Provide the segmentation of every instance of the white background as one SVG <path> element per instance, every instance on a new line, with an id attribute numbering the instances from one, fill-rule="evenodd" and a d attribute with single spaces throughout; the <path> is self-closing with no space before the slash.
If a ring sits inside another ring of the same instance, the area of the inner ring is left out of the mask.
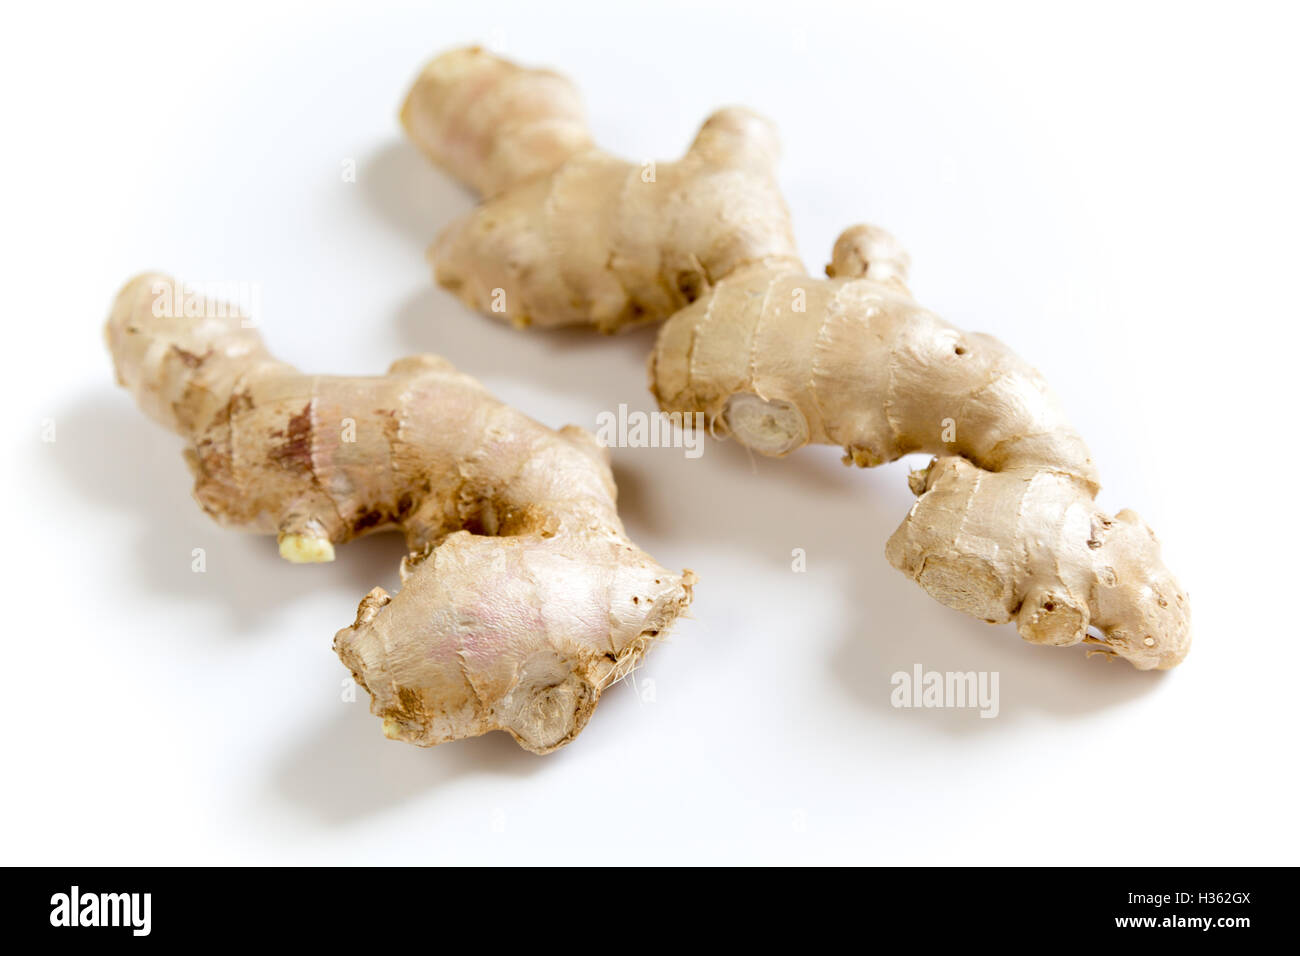
<path id="1" fill-rule="evenodd" d="M 524 4 L 227 3 L 12 8 L 3 37 L 5 582 L 1 855 L 4 863 L 465 862 L 1297 863 L 1296 443 L 1298 200 L 1296 17 L 1281 5 L 1079 4 L 1072 9 L 976 4 Z M 754 460 L 738 445 L 712 442 L 696 462 L 675 451 L 615 450 L 623 514 L 634 539 L 663 562 L 701 575 L 692 617 L 604 702 L 574 745 L 539 759 L 499 734 L 424 751 L 384 740 L 364 700 L 347 704 L 331 640 L 372 585 L 396 586 L 401 542 L 388 534 L 343 547 L 333 566 L 287 566 L 271 540 L 215 527 L 192 502 L 179 439 L 154 426 L 114 384 L 100 328 L 118 286 L 140 270 L 263 283 L 262 328 L 279 355 L 312 372 L 378 373 L 402 353 L 437 351 L 545 423 L 594 425 L 600 410 L 653 408 L 643 378 L 652 329 L 618 338 L 517 332 L 469 312 L 430 282 L 423 247 L 473 200 L 402 141 L 395 111 L 420 65 L 439 50 L 475 41 L 576 78 L 601 144 L 632 159 L 676 157 L 714 107 L 740 101 L 773 117 L 784 134 L 782 180 L 809 268 L 820 269 L 840 229 L 861 219 L 889 227 L 912 252 L 914 293 L 959 326 L 997 334 L 1047 373 L 1102 466 L 1105 508 L 1134 507 L 1155 528 L 1192 599 L 1197 639 L 1184 666 L 1158 676 L 1068 650 L 1044 649 L 943 608 L 886 564 L 882 546 L 911 503 L 902 463 L 868 472 L 841 467 L 835 448 L 805 449 L 786 461 Z M 914 666 L 1000 673 L 1001 714 L 891 708 L 889 676 Z M 191 572 L 191 550 L 206 548 L 207 573 Z M 807 573 L 791 572 L 791 549 L 806 549 Z"/>

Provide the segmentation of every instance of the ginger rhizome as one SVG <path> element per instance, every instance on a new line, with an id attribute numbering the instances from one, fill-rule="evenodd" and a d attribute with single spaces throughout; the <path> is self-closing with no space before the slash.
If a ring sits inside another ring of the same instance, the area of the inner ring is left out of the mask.
<path id="1" fill-rule="evenodd" d="M 533 753 L 546 753 L 570 741 L 585 725 L 603 690 L 628 673 L 689 604 L 694 574 L 669 572 L 629 541 L 618 516 L 607 452 L 576 425 L 553 431 L 489 396 L 481 385 L 436 356 L 420 355 L 397 360 L 383 377 L 308 376 L 273 358 L 237 310 L 172 294 L 173 280 L 145 274 L 126 284 L 116 301 L 105 330 L 119 380 L 149 415 L 187 440 L 185 456 L 195 477 L 194 496 L 207 513 L 223 524 L 279 535 L 280 555 L 293 562 L 331 561 L 336 545 L 384 528 L 403 531 L 409 553 L 402 563 L 402 588 L 392 596 L 377 587 L 361 601 L 355 623 L 337 633 L 334 649 L 372 699 L 387 736 L 425 746 L 502 729 Z"/>
<path id="2" fill-rule="evenodd" d="M 871 226 L 852 226 L 837 239 L 825 280 L 812 278 L 802 267 L 775 175 L 779 141 L 770 122 L 743 108 L 723 108 L 707 120 L 684 157 L 676 162 L 633 164 L 608 155 L 592 144 L 574 87 L 553 72 L 525 69 L 474 48 L 444 53 L 424 69 L 409 94 L 401 115 L 409 136 L 429 157 L 482 193 L 484 202 L 437 238 L 429 252 L 437 280 L 471 306 L 522 325 L 588 324 L 609 333 L 643 322 L 666 320 L 649 363 L 650 386 L 664 412 L 702 413 L 714 434 L 729 434 L 761 453 L 780 457 L 808 443 L 839 445 L 848 463 L 872 467 L 914 452 L 931 453 L 933 461 L 908 479 L 918 500 L 885 549 L 890 561 L 944 604 L 993 623 L 1014 621 L 1023 638 L 1042 645 L 1086 645 L 1145 669 L 1172 667 L 1184 658 L 1191 640 L 1187 597 L 1163 564 L 1154 534 L 1131 510 L 1108 516 L 1095 505 L 1099 477 L 1088 451 L 1039 374 L 992 336 L 961 332 L 918 304 L 907 289 L 908 256 L 888 233 Z"/>

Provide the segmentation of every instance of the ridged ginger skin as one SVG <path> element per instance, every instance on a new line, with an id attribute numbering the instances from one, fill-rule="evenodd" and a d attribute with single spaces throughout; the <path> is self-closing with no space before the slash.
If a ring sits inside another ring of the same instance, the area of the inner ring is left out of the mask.
<path id="1" fill-rule="evenodd" d="M 271 357 L 258 334 L 231 308 L 185 300 L 165 276 L 142 275 L 127 283 L 116 299 L 105 330 L 119 380 L 149 415 L 186 439 L 196 501 L 220 523 L 279 536 L 282 555 L 292 561 L 332 559 L 334 546 L 385 528 L 404 532 L 409 553 L 402 566 L 402 588 L 392 596 L 377 587 L 362 600 L 355 623 L 337 632 L 335 650 L 370 696 L 387 736 L 425 746 L 503 729 L 533 753 L 546 753 L 568 742 L 583 728 L 604 689 L 631 670 L 689 604 L 694 575 L 670 573 L 628 540 L 615 508 L 616 493 L 605 450 L 575 425 L 554 432 L 494 399 L 475 381 L 432 354 L 403 358 L 378 377 L 309 376 Z"/>
<path id="2" fill-rule="evenodd" d="M 714 433 L 729 434 L 763 454 L 781 456 L 809 443 L 839 445 L 848 463 L 871 467 L 920 451 L 936 457 L 909 480 L 918 500 L 887 546 L 887 558 L 941 602 L 992 623 L 1013 622 L 1028 642 L 1061 646 L 1084 644 L 1145 669 L 1174 667 L 1191 644 L 1188 598 L 1163 564 L 1155 536 L 1132 510 L 1109 515 L 1097 509 L 1098 475 L 1088 451 L 1039 373 L 991 336 L 961 332 L 918 304 L 906 287 L 909 259 L 892 235 L 872 226 L 851 226 L 837 240 L 825 280 L 808 276 L 796 253 L 789 216 L 776 184 L 777 136 L 770 123 L 745 109 L 725 108 L 709 118 L 682 160 L 640 165 L 614 159 L 591 144 L 575 90 L 553 73 L 525 69 L 475 48 L 440 55 L 417 78 L 401 115 L 409 135 L 428 156 L 484 193 L 485 202 L 438 237 L 429 252 L 437 280 L 471 305 L 523 325 L 588 324 L 610 333 L 641 322 L 666 320 L 649 363 L 650 386 L 664 412 L 703 413 Z"/>
<path id="3" fill-rule="evenodd" d="M 744 109 L 721 110 L 707 121 L 684 159 L 674 163 L 635 166 L 591 146 L 577 94 L 568 82 L 550 72 L 525 70 L 476 49 L 448 52 L 427 67 L 407 97 L 401 116 L 410 137 L 429 157 L 483 193 L 485 202 L 441 235 L 429 252 L 438 281 L 474 308 L 495 313 L 519 326 L 591 324 L 604 333 L 663 319 L 701 296 L 719 278 L 756 263 L 799 269 L 784 204 L 769 170 L 778 150 L 775 134 L 768 122 Z"/>
<path id="4" fill-rule="evenodd" d="M 1159 545 L 1148 527 L 1130 510 L 1111 517 L 1096 508 L 1097 474 L 1089 453 L 1039 374 L 993 337 L 962 332 L 916 304 L 900 280 L 901 264 L 894 262 L 887 281 L 853 277 L 845 262 L 835 262 L 829 280 L 759 269 L 729 279 L 664 325 L 651 360 L 653 389 L 664 411 L 694 411 L 763 453 L 781 455 L 810 442 L 842 446 L 847 462 L 870 467 L 918 451 L 938 456 L 910 479 L 918 500 L 885 549 L 889 560 L 942 603 L 992 623 L 1014 622 L 1023 638 L 1034 643 L 1065 646 L 1086 642 L 1127 659 L 1141 669 L 1172 667 L 1187 654 L 1189 627 L 1187 598 L 1160 559 Z M 861 231 L 859 241 L 884 245 L 876 231 Z M 802 298 L 805 311 L 789 307 Z"/>

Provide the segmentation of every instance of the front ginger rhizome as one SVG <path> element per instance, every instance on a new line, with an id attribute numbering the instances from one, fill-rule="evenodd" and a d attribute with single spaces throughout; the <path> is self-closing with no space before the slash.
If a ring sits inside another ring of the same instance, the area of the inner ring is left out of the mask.
<path id="1" fill-rule="evenodd" d="M 186 438 L 185 458 L 195 476 L 194 496 L 207 513 L 223 524 L 278 535 L 281 556 L 294 563 L 332 560 L 335 546 L 376 530 L 400 529 L 410 552 L 402 564 L 402 588 L 392 596 L 377 587 L 361 601 L 355 623 L 337 633 L 334 649 L 371 697 L 387 736 L 426 746 L 496 730 L 508 731 L 524 748 L 543 754 L 565 744 L 583 728 L 603 691 L 633 668 L 689 604 L 694 574 L 669 572 L 629 541 L 618 516 L 608 454 L 589 433 L 572 425 L 554 432 L 491 397 L 478 383 L 435 355 L 401 358 L 381 377 L 309 376 L 270 356 L 257 332 L 233 309 L 205 301 L 182 310 L 169 278 L 143 274 L 121 290 L 107 323 L 107 337 L 119 380 L 151 417 Z"/>

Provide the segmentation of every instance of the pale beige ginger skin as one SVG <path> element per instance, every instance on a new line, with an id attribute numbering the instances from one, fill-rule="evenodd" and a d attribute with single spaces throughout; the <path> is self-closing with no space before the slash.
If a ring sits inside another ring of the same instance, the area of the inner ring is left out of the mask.
<path id="1" fill-rule="evenodd" d="M 799 269 L 783 201 L 769 171 L 779 149 L 775 132 L 767 121 L 743 108 L 722 109 L 706 122 L 686 156 L 678 162 L 642 166 L 613 157 L 591 145 L 577 94 L 566 80 L 546 71 L 524 70 L 476 48 L 446 53 L 426 67 L 409 94 L 400 116 L 408 133 L 425 154 L 486 196 L 485 202 L 442 234 L 429 251 L 438 282 L 459 295 L 471 308 L 493 312 L 519 326 L 591 324 L 605 333 L 667 317 L 703 294 L 718 278 L 755 263 Z"/>
<path id="2" fill-rule="evenodd" d="M 1144 669 L 1173 667 L 1184 658 L 1191 640 L 1187 597 L 1164 566 L 1152 531 L 1130 510 L 1110 516 L 1097 509 L 1098 477 L 1092 459 L 1039 374 L 992 337 L 961 332 L 916 303 L 907 287 L 908 257 L 891 235 L 872 226 L 852 226 L 837 240 L 825 281 L 808 276 L 797 255 L 788 212 L 776 185 L 777 136 L 771 124 L 745 109 L 727 108 L 711 116 L 682 160 L 648 166 L 617 160 L 593 146 L 574 87 L 552 73 L 525 69 L 473 47 L 437 57 L 417 78 L 401 115 L 408 134 L 428 156 L 483 193 L 486 201 L 440 236 L 429 252 L 438 281 L 474 307 L 523 325 L 589 324 L 604 332 L 666 318 L 649 365 L 650 385 L 664 412 L 703 413 L 714 432 L 729 433 L 763 454 L 780 456 L 811 442 L 842 446 L 846 462 L 870 467 L 919 451 L 937 458 L 909 480 L 918 500 L 887 546 L 888 559 L 944 604 L 994 623 L 1013 621 L 1027 641 L 1053 645 L 1083 644 Z"/>
<path id="3" fill-rule="evenodd" d="M 701 412 L 713 427 L 766 454 L 781 455 L 809 443 L 839 445 L 848 462 L 871 467 L 918 451 L 939 456 L 910 480 L 918 499 L 885 548 L 888 559 L 942 603 L 992 623 L 1013 622 L 1028 642 L 1063 646 L 1083 643 L 1127 659 L 1141 669 L 1174 667 L 1185 656 L 1189 641 L 1188 599 L 1165 567 L 1154 534 L 1131 510 L 1107 516 L 1093 502 L 1100 485 L 1089 452 L 1039 374 L 993 337 L 961 332 L 917 304 L 905 288 L 902 260 L 880 262 L 884 281 L 850 277 L 865 267 L 848 256 L 831 264 L 829 280 L 759 269 L 729 278 L 664 325 L 651 358 L 652 387 L 664 411 Z M 878 230 L 860 227 L 845 234 L 882 249 L 890 248 Z"/>
<path id="4" fill-rule="evenodd" d="M 384 528 L 403 531 L 410 554 L 402 564 L 403 587 L 391 597 L 378 587 L 362 600 L 355 624 L 338 632 L 334 649 L 371 697 L 387 736 L 426 746 L 503 729 L 528 750 L 544 754 L 570 741 L 584 726 L 604 689 L 628 673 L 689 605 L 694 574 L 669 572 L 628 540 L 617 513 L 607 453 L 590 434 L 572 425 L 555 432 L 492 398 L 477 382 L 431 354 L 404 358 L 379 377 L 310 376 L 272 358 L 257 332 L 232 310 L 201 302 L 186 318 L 182 286 L 163 276 L 142 274 L 118 294 L 105 330 L 119 380 L 149 415 L 185 438 L 198 502 L 220 523 L 278 535 L 288 560 L 330 560 L 334 546 Z"/>

